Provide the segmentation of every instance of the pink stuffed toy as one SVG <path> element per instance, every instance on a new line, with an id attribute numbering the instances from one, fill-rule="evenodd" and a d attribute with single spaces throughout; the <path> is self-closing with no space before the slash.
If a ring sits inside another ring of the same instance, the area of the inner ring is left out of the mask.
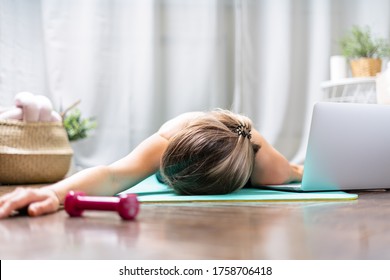
<path id="1" fill-rule="evenodd" d="M 5 108 L 1 110 L 0 115 L 0 119 L 7 119 L 22 120 L 23 116 L 23 112 L 21 108 L 13 107 L 11 108 Z"/>
<path id="2" fill-rule="evenodd" d="M 40 95 L 34 95 L 29 92 L 21 92 L 16 95 L 14 100 L 15 106 L 4 110 L 0 110 L 0 119 L 6 119 L 21 120 L 27 122 L 61 122 L 62 120 L 61 116 L 57 112 L 53 111 L 51 101 L 47 97 Z"/>

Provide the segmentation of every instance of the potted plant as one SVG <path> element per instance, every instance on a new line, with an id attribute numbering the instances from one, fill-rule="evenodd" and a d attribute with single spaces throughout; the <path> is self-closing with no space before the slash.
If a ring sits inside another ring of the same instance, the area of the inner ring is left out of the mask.
<path id="1" fill-rule="evenodd" d="M 80 110 L 76 106 L 82 101 L 78 100 L 64 111 L 60 114 L 63 120 L 64 127 L 67 133 L 69 141 L 72 142 L 82 139 L 86 138 L 91 130 L 95 129 L 97 125 L 96 121 L 92 118 L 83 118 Z"/>
<path id="2" fill-rule="evenodd" d="M 75 141 L 86 138 L 87 137 L 89 132 L 92 130 L 96 128 L 96 121 L 92 118 L 82 118 L 81 112 L 78 108 L 74 108 L 66 114 L 63 120 L 64 126 L 68 136 L 68 138 L 70 142 Z"/>
<path id="3" fill-rule="evenodd" d="M 390 45 L 388 41 L 382 38 L 377 38 L 372 35 L 369 26 L 364 27 L 354 26 L 340 42 L 340 47 L 344 56 L 349 59 L 353 77 L 361 77 L 374 76 L 381 71 L 382 57 L 390 57 Z"/>

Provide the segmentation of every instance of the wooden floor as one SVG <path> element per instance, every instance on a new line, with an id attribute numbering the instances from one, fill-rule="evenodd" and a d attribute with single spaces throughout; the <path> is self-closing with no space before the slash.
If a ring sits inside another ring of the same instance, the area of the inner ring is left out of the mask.
<path id="1" fill-rule="evenodd" d="M 69 218 L 63 210 L 51 215 L 35 218 L 20 216 L 0 221 L 0 259 L 187 259 L 390 259 L 390 191 L 375 191 L 371 192 L 359 192 L 359 199 L 355 201 L 331 202 L 232 203 L 144 204 L 136 221 L 124 222 L 116 214 L 107 212 L 86 212 L 83 218 Z M 3 192 L 8 190 L 1 186 Z"/>

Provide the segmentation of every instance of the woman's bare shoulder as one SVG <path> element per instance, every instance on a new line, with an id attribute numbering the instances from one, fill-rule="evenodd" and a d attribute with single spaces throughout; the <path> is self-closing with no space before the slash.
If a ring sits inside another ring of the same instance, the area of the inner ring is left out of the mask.
<path id="1" fill-rule="evenodd" d="M 168 140 L 173 136 L 179 131 L 188 125 L 188 123 L 195 119 L 196 118 L 200 117 L 206 114 L 205 112 L 201 112 L 197 111 L 198 112 L 189 112 L 181 114 L 174 118 L 164 123 L 160 128 L 158 132 L 159 135 L 167 139 Z"/>

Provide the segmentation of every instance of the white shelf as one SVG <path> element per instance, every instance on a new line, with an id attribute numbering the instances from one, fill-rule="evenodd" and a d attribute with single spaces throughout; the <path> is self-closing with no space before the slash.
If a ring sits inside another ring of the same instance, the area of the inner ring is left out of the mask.
<path id="1" fill-rule="evenodd" d="M 376 77 L 364 77 L 362 78 L 349 78 L 332 81 L 326 81 L 320 84 L 323 92 L 322 101 L 340 102 L 361 103 L 377 103 L 376 92 Z"/>

